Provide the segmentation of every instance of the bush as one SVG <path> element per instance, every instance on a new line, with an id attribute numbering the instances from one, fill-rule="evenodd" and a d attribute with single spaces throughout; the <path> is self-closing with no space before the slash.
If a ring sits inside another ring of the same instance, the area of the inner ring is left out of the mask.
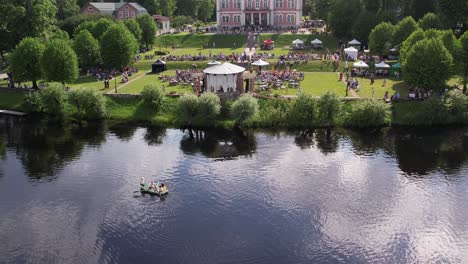
<path id="1" fill-rule="evenodd" d="M 30 92 L 32 93 L 28 93 L 25 98 L 24 103 L 25 110 L 29 112 L 39 113 L 44 111 L 44 108 L 41 97 L 39 92 Z"/>
<path id="2" fill-rule="evenodd" d="M 444 98 L 438 97 L 432 97 L 422 102 L 423 106 L 423 110 L 419 115 L 421 120 L 423 124 L 428 125 L 445 124 L 449 122 L 450 114 Z"/>
<path id="3" fill-rule="evenodd" d="M 356 102 L 352 105 L 351 110 L 345 121 L 345 125 L 352 127 L 379 127 L 387 124 L 391 114 L 390 106 L 384 102 L 379 100 L 364 100 L 362 101 Z"/>
<path id="4" fill-rule="evenodd" d="M 290 123 L 294 126 L 299 127 L 308 127 L 313 125 L 317 121 L 318 115 L 317 103 L 317 99 L 309 95 L 300 95 L 294 103 L 288 114 L 289 118 L 288 119 Z"/>
<path id="5" fill-rule="evenodd" d="M 285 125 L 287 121 L 291 106 L 291 102 L 284 100 L 268 100 L 261 99 L 263 100 L 259 100 L 259 112 L 261 112 L 255 119 L 256 125 L 263 127 L 279 127 Z"/>
<path id="6" fill-rule="evenodd" d="M 457 123 L 467 123 L 468 121 L 468 97 L 458 90 L 451 90 L 446 96 L 445 100 L 445 104 L 448 109 L 448 111 L 450 114 L 452 120 L 450 121 Z"/>
<path id="7" fill-rule="evenodd" d="M 197 96 L 191 94 L 189 95 L 185 94 L 178 99 L 178 104 L 177 115 L 180 121 L 181 121 L 190 126 L 191 126 L 195 118 L 198 113 L 199 108 L 198 105 L 199 101 Z"/>
<path id="8" fill-rule="evenodd" d="M 65 93 L 62 84 L 56 83 L 51 83 L 48 87 L 40 91 L 39 93 L 43 107 L 43 111 L 49 114 L 55 115 L 59 115 L 63 114 L 64 107 L 65 103 Z"/>
<path id="9" fill-rule="evenodd" d="M 154 54 L 157 55 L 162 56 L 170 54 L 169 53 L 169 51 L 155 51 Z"/>
<path id="10" fill-rule="evenodd" d="M 249 121 L 255 116 L 257 115 L 259 106 L 258 105 L 258 100 L 248 95 L 242 95 L 237 101 L 233 103 L 232 108 L 232 116 L 238 126 L 243 125 L 244 125 Z"/>
<path id="11" fill-rule="evenodd" d="M 76 107 L 76 114 L 79 118 L 92 119 L 101 119 L 107 116 L 106 100 L 102 94 L 97 91 L 86 89 L 76 89 L 69 93 L 68 99 L 70 104 Z"/>
<path id="12" fill-rule="evenodd" d="M 213 93 L 203 93 L 198 99 L 198 110 L 197 114 L 198 116 L 198 120 L 200 120 L 203 122 L 213 123 L 215 122 L 218 115 L 220 114 L 221 106 L 220 98 L 217 95 Z"/>
<path id="13" fill-rule="evenodd" d="M 163 94 L 159 88 L 154 85 L 145 85 L 141 93 L 143 100 L 144 103 L 150 105 L 152 108 L 156 113 L 160 110 L 163 100 Z"/>
<path id="14" fill-rule="evenodd" d="M 342 108 L 342 102 L 338 95 L 335 93 L 331 92 L 327 92 L 326 94 L 319 98 L 318 102 L 319 118 L 320 122 L 325 125 L 327 126 L 331 126 L 335 124 L 336 120 L 340 113 Z"/>

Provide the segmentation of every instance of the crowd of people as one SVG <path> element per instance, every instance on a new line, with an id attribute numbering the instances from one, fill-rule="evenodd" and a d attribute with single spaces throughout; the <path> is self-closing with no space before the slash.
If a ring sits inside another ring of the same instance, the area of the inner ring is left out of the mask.
<path id="1" fill-rule="evenodd" d="M 299 82 L 304 80 L 305 76 L 304 72 L 300 72 L 293 70 L 287 70 L 283 71 L 263 71 L 257 75 L 257 79 L 260 83 L 260 89 L 264 90 L 270 88 L 281 88 L 285 82 L 289 82 L 293 87 L 297 87 L 299 84 Z"/>
<path id="2" fill-rule="evenodd" d="M 172 86 L 182 84 L 189 84 L 193 83 L 194 79 L 198 77 L 194 76 L 197 74 L 202 74 L 202 70 L 192 69 L 194 68 L 187 70 L 182 70 L 176 69 L 175 74 L 175 76 L 165 75 L 161 75 L 160 74 L 159 79 L 165 82 L 168 82 L 170 86 Z"/>
<path id="3" fill-rule="evenodd" d="M 132 67 L 126 67 L 120 70 L 115 69 L 107 70 L 99 68 L 90 68 L 87 72 L 86 76 L 92 76 L 96 77 L 97 81 L 105 81 L 112 80 L 118 76 L 121 75 L 121 82 L 124 83 L 128 82 L 129 78 L 130 77 L 135 74 L 139 70 L 135 67 L 130 66 Z M 110 87 L 105 87 L 108 88 Z"/>

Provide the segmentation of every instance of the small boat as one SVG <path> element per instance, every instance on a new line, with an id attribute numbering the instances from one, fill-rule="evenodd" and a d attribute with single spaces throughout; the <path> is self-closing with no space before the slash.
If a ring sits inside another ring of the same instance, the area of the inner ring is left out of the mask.
<path id="1" fill-rule="evenodd" d="M 155 190 L 150 188 L 149 184 L 140 184 L 140 191 L 143 193 L 145 193 L 153 195 L 162 196 L 168 194 L 168 190 L 167 189 L 163 192 L 159 192 Z"/>

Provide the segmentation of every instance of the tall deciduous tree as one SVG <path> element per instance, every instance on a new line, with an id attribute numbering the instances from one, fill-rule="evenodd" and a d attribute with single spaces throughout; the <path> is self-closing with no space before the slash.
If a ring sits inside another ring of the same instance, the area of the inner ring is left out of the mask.
<path id="1" fill-rule="evenodd" d="M 42 76 L 40 61 L 44 50 L 44 46 L 41 41 L 35 38 L 26 37 L 17 46 L 14 51 L 11 55 L 10 60 L 10 68 L 14 75 L 14 79 L 18 81 L 32 81 L 33 85 L 33 88 L 37 89 L 37 82 Z"/>
<path id="2" fill-rule="evenodd" d="M 167 16 L 172 17 L 177 8 L 176 1 L 177 0 L 161 0 L 159 6 L 158 11 L 163 15 Z M 213 8 L 210 10 L 213 11 Z"/>
<path id="3" fill-rule="evenodd" d="M 363 10 L 355 20 L 354 25 L 353 23 L 352 34 L 353 38 L 355 38 L 362 41 L 367 42 L 371 31 L 380 21 L 376 13 L 368 12 L 370 11 Z"/>
<path id="4" fill-rule="evenodd" d="M 336 36 L 340 38 L 346 37 L 350 37 L 351 32 L 353 23 L 356 17 L 360 11 L 360 0 L 337 0 L 334 4 L 331 10 L 328 23 L 334 34 Z"/>
<path id="5" fill-rule="evenodd" d="M 402 44 L 402 46 L 400 50 L 400 60 L 403 64 L 405 61 L 410 50 L 417 42 L 422 40 L 426 38 L 424 31 L 420 29 L 418 29 L 409 36 Z"/>
<path id="6" fill-rule="evenodd" d="M 99 63 L 100 55 L 100 49 L 99 42 L 94 38 L 90 32 L 86 30 L 81 30 L 75 37 L 73 44 L 73 48 L 78 57 L 79 65 L 83 68 L 87 68 L 95 66 Z"/>
<path id="7" fill-rule="evenodd" d="M 439 17 L 435 14 L 433 13 L 428 13 L 418 21 L 419 28 L 420 27 L 425 30 L 432 29 L 442 29 L 443 27 Z"/>
<path id="8" fill-rule="evenodd" d="M 101 45 L 101 53 L 104 64 L 109 67 L 114 67 L 118 68 L 126 66 L 130 64 L 138 49 L 138 44 L 131 32 L 122 24 L 114 24 L 105 32 L 100 41 Z"/>
<path id="9" fill-rule="evenodd" d="M 455 27 L 459 23 L 463 23 L 468 24 L 468 20 L 467 16 L 468 12 L 468 4 L 466 0 L 438 0 L 438 4 L 439 8 L 438 8 L 441 19 L 443 23 L 446 28 L 451 28 Z"/>
<path id="10" fill-rule="evenodd" d="M 95 38 L 99 40 L 110 26 L 112 26 L 114 23 L 115 22 L 110 19 L 106 18 L 102 18 L 98 19 L 94 25 L 94 26 L 90 32 L 93 36 Z"/>
<path id="11" fill-rule="evenodd" d="M 468 31 L 461 36 L 459 40 L 461 49 L 461 54 L 460 59 L 461 57 L 461 62 L 460 73 L 462 77 L 464 86 L 464 91 L 465 93 L 467 89 L 468 75 Z"/>
<path id="12" fill-rule="evenodd" d="M 123 23 L 127 28 L 134 36 L 138 43 L 139 41 L 140 43 L 142 36 L 142 31 L 138 23 L 135 19 L 125 19 Z"/>
<path id="13" fill-rule="evenodd" d="M 152 17 L 146 14 L 147 15 L 138 16 L 137 21 L 142 31 L 142 39 L 141 37 L 142 44 L 144 44 L 147 48 L 154 43 L 156 33 L 157 29 L 156 23 L 154 21 Z"/>
<path id="14" fill-rule="evenodd" d="M 373 53 L 382 54 L 386 53 L 391 46 L 392 39 L 395 26 L 394 27 L 391 23 L 385 22 L 383 22 L 376 26 L 371 32 L 369 36 L 369 48 Z"/>
<path id="15" fill-rule="evenodd" d="M 415 20 L 411 17 L 406 17 L 403 19 L 396 25 L 393 37 L 393 41 L 395 45 L 399 45 L 409 37 L 412 33 L 418 29 L 418 26 Z"/>
<path id="16" fill-rule="evenodd" d="M 45 50 L 41 59 L 41 64 L 44 76 L 48 81 L 57 82 L 62 82 L 62 83 L 75 81 L 78 77 L 78 60 L 76 54 L 71 47 L 68 42 L 61 40 L 57 39 L 51 41 L 47 46 Z"/>
<path id="17" fill-rule="evenodd" d="M 203 7 L 199 9 L 198 14 L 198 19 L 204 22 L 207 22 L 211 17 L 214 11 L 214 4 L 212 0 L 200 0 L 200 6 Z"/>
<path id="18" fill-rule="evenodd" d="M 57 19 L 62 20 L 72 16 L 77 15 L 79 11 L 79 7 L 76 0 L 56 0 L 57 8 L 58 9 L 57 14 Z"/>
<path id="19" fill-rule="evenodd" d="M 453 59 L 449 52 L 440 39 L 426 39 L 418 42 L 410 49 L 407 55 L 407 59 L 403 62 L 402 67 L 405 81 L 412 85 L 420 87 L 440 90 L 444 88 L 446 82 L 450 77 L 451 73 L 450 69 L 453 63 Z"/>

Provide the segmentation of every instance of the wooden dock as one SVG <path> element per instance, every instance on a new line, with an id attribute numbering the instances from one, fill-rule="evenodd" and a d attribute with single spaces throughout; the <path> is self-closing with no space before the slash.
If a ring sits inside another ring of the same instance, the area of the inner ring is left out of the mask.
<path id="1" fill-rule="evenodd" d="M 1 110 L 0 108 L 0 114 L 3 114 L 17 116 L 25 116 L 26 114 L 27 113 L 22 112 L 7 110 Z"/>

